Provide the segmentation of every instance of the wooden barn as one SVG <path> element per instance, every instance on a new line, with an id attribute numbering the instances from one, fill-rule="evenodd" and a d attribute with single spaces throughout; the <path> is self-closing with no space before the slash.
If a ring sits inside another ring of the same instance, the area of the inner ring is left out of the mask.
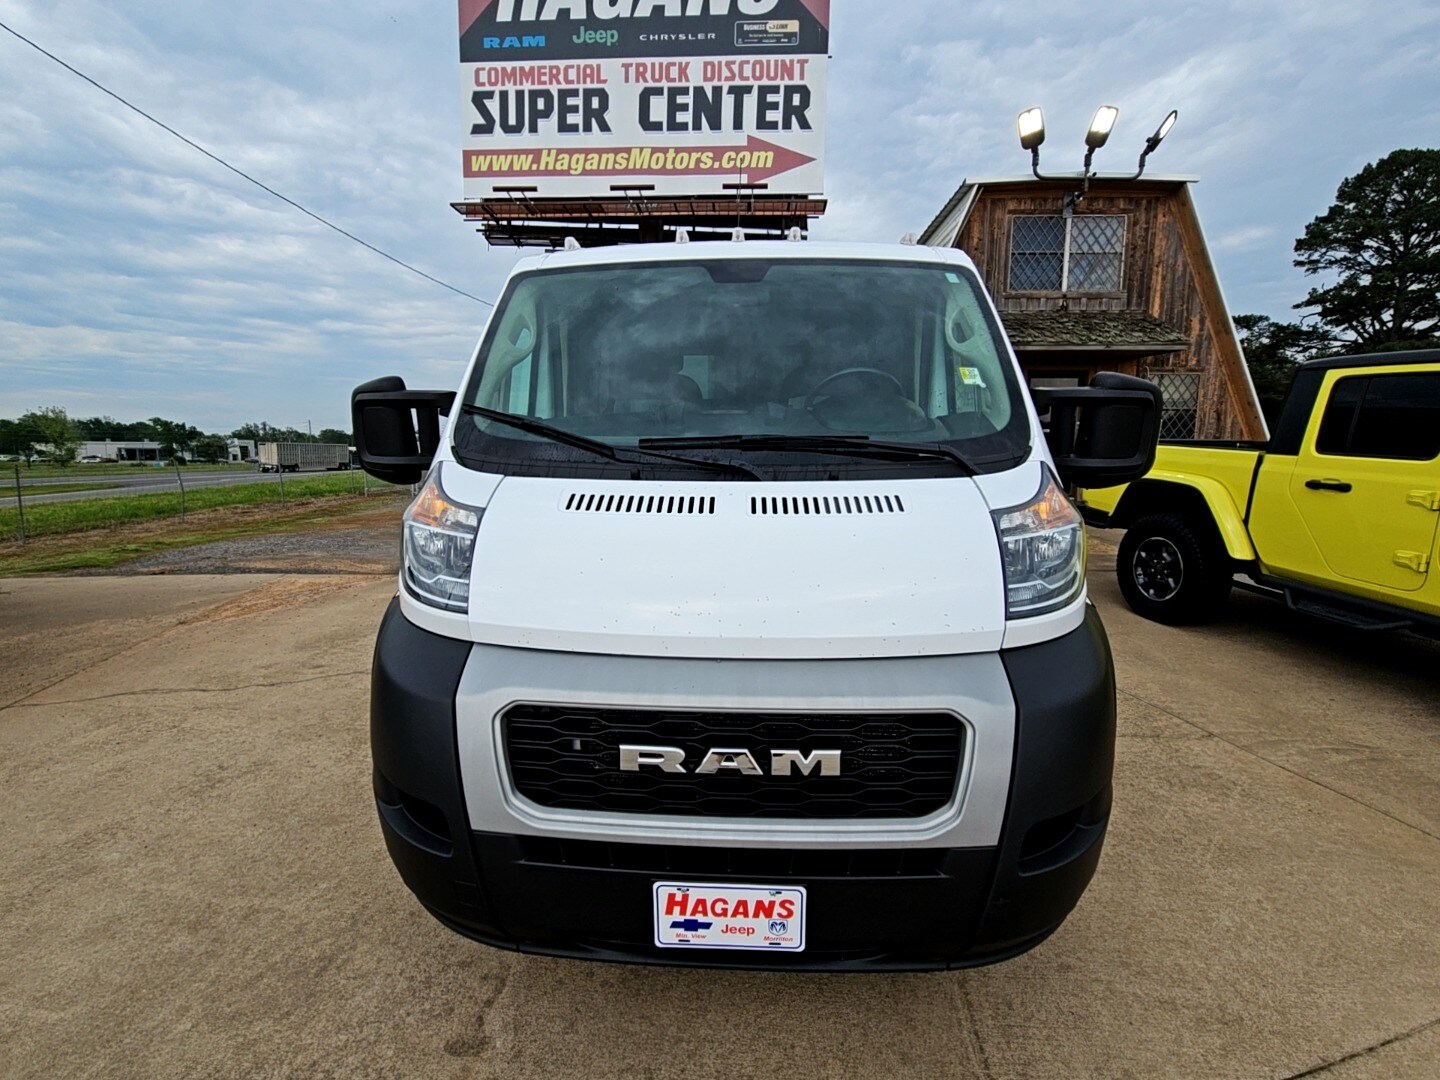
<path id="1" fill-rule="evenodd" d="M 926 245 L 959 247 L 973 258 L 998 305 L 1008 333 L 1033 386 L 1084 386 L 1096 372 L 1110 370 L 1152 378 L 1161 386 L 1165 404 L 1162 438 L 1265 439 L 1266 427 L 1189 191 L 1193 178 L 1161 176 L 1132 181 L 1094 179 L 1081 199 L 1079 179 L 1047 181 L 1026 177 L 965 182 L 921 237 Z"/>

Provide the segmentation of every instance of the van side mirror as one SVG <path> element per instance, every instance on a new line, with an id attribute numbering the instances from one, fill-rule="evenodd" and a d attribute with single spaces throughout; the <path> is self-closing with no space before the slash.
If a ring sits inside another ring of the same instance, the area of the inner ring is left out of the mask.
<path id="1" fill-rule="evenodd" d="M 1039 389 L 1032 391 L 1038 410 L 1050 410 L 1050 420 L 1045 434 L 1063 483 L 1068 488 L 1104 488 L 1132 482 L 1146 474 L 1153 465 L 1157 447 L 1162 398 L 1158 386 L 1147 380 L 1111 372 L 1099 373 L 1086 388 Z"/>
<path id="2" fill-rule="evenodd" d="M 400 376 L 389 376 L 362 384 L 352 392 L 351 403 L 355 446 L 360 465 L 369 474 L 380 480 L 397 484 L 413 484 L 419 482 L 432 463 L 440 442 L 440 417 L 449 413 L 456 396 L 455 391 L 409 391 Z"/>

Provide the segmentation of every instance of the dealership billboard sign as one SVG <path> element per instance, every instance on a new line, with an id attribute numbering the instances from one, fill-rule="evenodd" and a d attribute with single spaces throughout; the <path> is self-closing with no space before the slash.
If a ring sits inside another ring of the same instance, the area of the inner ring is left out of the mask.
<path id="1" fill-rule="evenodd" d="M 726 195 L 756 184 L 781 195 L 822 194 L 830 0 L 460 0 L 460 48 L 464 108 L 463 153 L 464 199 L 505 198 L 504 189 L 526 188 L 536 198 L 601 198 L 627 187 L 652 188 L 655 195 L 690 196 Z"/>

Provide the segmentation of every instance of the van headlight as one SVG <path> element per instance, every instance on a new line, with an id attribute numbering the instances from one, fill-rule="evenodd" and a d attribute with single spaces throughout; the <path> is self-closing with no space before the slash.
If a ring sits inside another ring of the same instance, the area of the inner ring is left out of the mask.
<path id="1" fill-rule="evenodd" d="M 446 496 L 440 484 L 439 472 L 432 471 L 419 494 L 406 511 L 403 520 L 403 578 L 409 592 L 420 602 L 445 610 L 463 613 L 468 611 L 471 572 L 478 529 L 483 511 L 455 503 Z"/>
<path id="2" fill-rule="evenodd" d="M 1047 467 L 1039 494 L 1026 505 L 992 513 L 1002 553 L 1006 588 L 1007 618 L 1033 617 L 1060 609 L 1075 601 L 1084 587 L 1086 563 L 1086 539 L 1083 519 Z"/>

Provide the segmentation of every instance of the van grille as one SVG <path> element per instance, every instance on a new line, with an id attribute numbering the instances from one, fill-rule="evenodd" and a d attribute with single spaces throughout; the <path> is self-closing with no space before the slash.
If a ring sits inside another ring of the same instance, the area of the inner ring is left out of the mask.
<path id="1" fill-rule="evenodd" d="M 503 714 L 503 730 L 511 779 L 520 795 L 546 808 L 649 814 L 742 818 L 841 819 L 922 817 L 944 808 L 954 795 L 961 759 L 964 729 L 955 715 L 944 713 L 769 714 L 669 711 L 518 705 Z M 842 775 L 768 775 L 771 750 L 797 750 L 806 756 L 818 750 L 841 750 Z M 680 775 L 645 766 L 638 772 L 621 772 L 618 752 L 621 744 L 683 749 L 687 773 Z M 756 776 L 725 769 L 708 776 L 693 772 L 711 749 L 749 752 L 766 774 Z"/>

